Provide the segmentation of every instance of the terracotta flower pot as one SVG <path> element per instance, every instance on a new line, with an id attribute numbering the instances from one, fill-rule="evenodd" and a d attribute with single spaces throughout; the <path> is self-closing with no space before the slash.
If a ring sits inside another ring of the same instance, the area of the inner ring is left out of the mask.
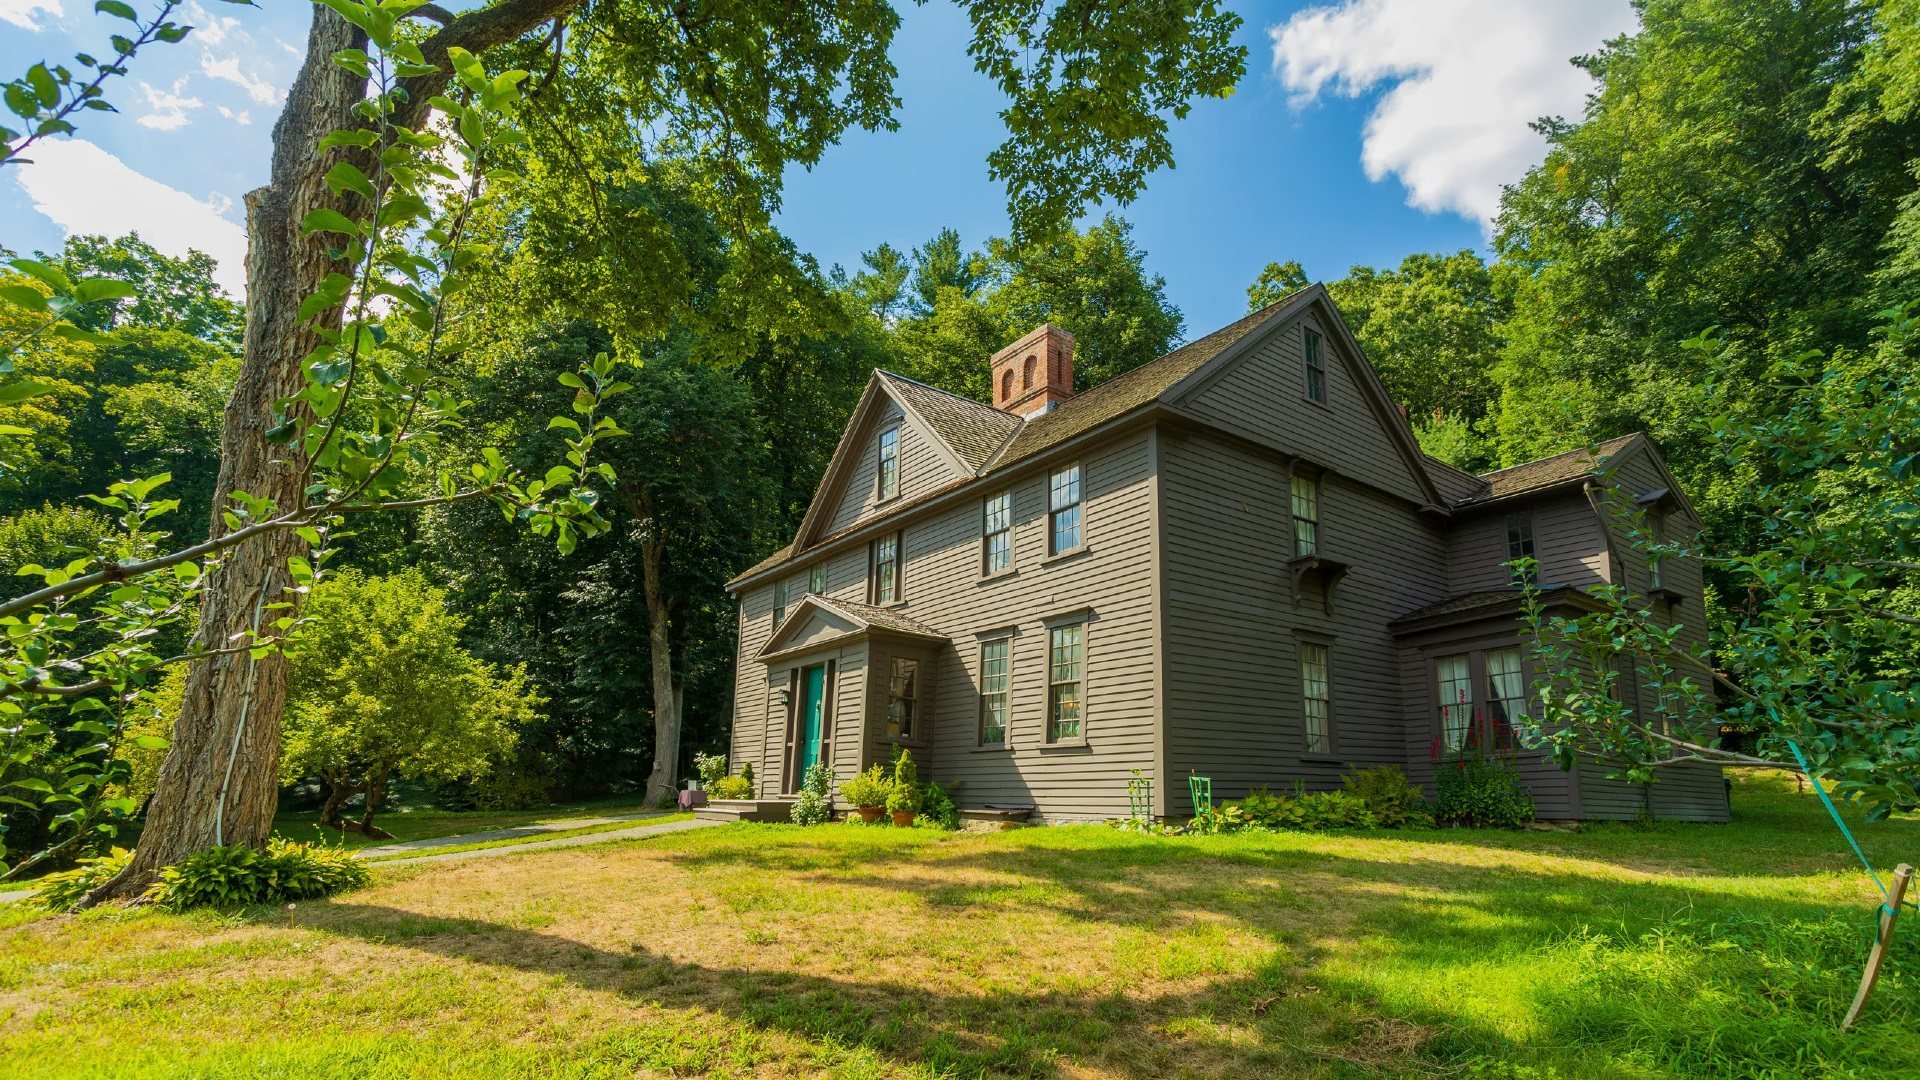
<path id="1" fill-rule="evenodd" d="M 863 806 L 856 808 L 863 822 L 870 824 L 878 820 L 885 809 L 881 806 Z"/>
<path id="2" fill-rule="evenodd" d="M 890 813 L 893 826 L 903 828 L 912 826 L 916 816 L 916 811 L 896 811 Z"/>

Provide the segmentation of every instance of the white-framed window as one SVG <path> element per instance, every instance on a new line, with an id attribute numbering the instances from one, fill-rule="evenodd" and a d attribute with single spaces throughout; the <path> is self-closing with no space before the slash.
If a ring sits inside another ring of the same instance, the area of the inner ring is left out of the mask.
<path id="1" fill-rule="evenodd" d="M 1487 651 L 1485 655 L 1488 712 L 1496 730 L 1496 739 L 1507 739 L 1507 733 L 1498 731 L 1502 726 L 1510 732 L 1527 719 L 1527 691 L 1525 683 L 1522 651 L 1518 646 Z"/>
<path id="2" fill-rule="evenodd" d="M 1010 638 L 1002 637 L 981 642 L 980 648 L 980 668 L 981 690 L 979 746 L 1004 746 L 1007 741 L 1010 693 Z"/>
<path id="3" fill-rule="evenodd" d="M 1318 480 L 1311 476 L 1295 473 L 1291 480 L 1291 503 L 1293 523 L 1295 556 L 1299 557 L 1317 554 L 1319 514 L 1318 507 Z"/>
<path id="4" fill-rule="evenodd" d="M 985 499 L 983 505 L 983 535 L 982 568 L 984 574 L 991 574 L 1009 569 L 1012 565 L 1013 556 L 1012 539 L 1012 496 L 1010 491 L 1003 491 Z"/>
<path id="5" fill-rule="evenodd" d="M 889 737 L 899 739 L 914 739 L 916 735 L 919 660 L 892 656 L 890 673 L 886 717 L 886 732 Z"/>
<path id="6" fill-rule="evenodd" d="M 1458 654 L 1438 658 L 1436 662 L 1437 694 L 1441 732 L 1444 748 L 1448 751 L 1458 751 L 1465 746 L 1472 721 L 1472 684 L 1469 654 Z"/>
<path id="7" fill-rule="evenodd" d="M 1049 676 L 1047 737 L 1049 742 L 1071 741 L 1084 738 L 1084 702 L 1083 698 L 1085 623 L 1069 623 L 1051 628 L 1049 636 Z"/>
<path id="8" fill-rule="evenodd" d="M 897 496 L 899 492 L 899 427 L 890 427 L 880 433 L 878 441 L 878 498 L 883 501 Z"/>
<path id="9" fill-rule="evenodd" d="M 1050 473 L 1049 485 L 1049 554 L 1058 554 L 1076 549 L 1082 545 L 1082 484 L 1081 467 L 1077 463 Z"/>
<path id="10" fill-rule="evenodd" d="M 1304 333 L 1305 389 L 1307 398 L 1324 405 L 1327 401 L 1326 376 L 1322 354 L 1320 334 L 1308 328 Z"/>
<path id="11" fill-rule="evenodd" d="M 869 602 L 876 604 L 887 604 L 898 600 L 901 594 L 900 549 L 901 533 L 895 532 L 877 539 L 872 543 L 870 551 L 870 579 Z"/>
<path id="12" fill-rule="evenodd" d="M 827 568 L 825 562 L 813 566 L 810 570 L 809 575 L 808 590 L 810 594 L 823 595 L 826 589 Z"/>
<path id="13" fill-rule="evenodd" d="M 1508 563 L 1523 559 L 1532 560 L 1536 557 L 1531 517 L 1527 515 L 1515 515 L 1506 520 Z M 1513 583 L 1521 585 L 1533 584 L 1537 577 L 1537 565 L 1529 565 L 1525 567 L 1511 567 Z"/>
<path id="14" fill-rule="evenodd" d="M 1646 518 L 1646 527 L 1650 541 L 1654 546 L 1664 543 L 1665 523 L 1664 513 L 1657 507 L 1648 512 Z M 1649 589 L 1664 589 L 1664 575 L 1661 555 L 1656 551 L 1649 551 L 1648 558 Z"/>
<path id="15" fill-rule="evenodd" d="M 774 584 L 773 607 L 773 625 L 776 630 L 784 620 L 788 603 L 788 584 L 784 579 Z"/>
<path id="16" fill-rule="evenodd" d="M 1328 650 L 1325 645 L 1315 642 L 1302 642 L 1299 649 L 1302 685 L 1304 744 L 1306 753 L 1328 754 L 1333 750 L 1330 722 L 1330 675 Z"/>

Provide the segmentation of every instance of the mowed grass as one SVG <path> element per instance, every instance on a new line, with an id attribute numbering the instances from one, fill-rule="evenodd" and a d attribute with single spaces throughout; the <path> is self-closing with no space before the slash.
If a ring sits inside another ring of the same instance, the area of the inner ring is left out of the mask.
<path id="1" fill-rule="evenodd" d="M 664 813 L 635 819 L 535 833 L 520 836 L 458 844 L 450 844 L 391 854 L 364 856 L 368 861 L 375 864 L 397 860 L 518 846 L 531 843 L 574 838 L 602 833 L 648 827 L 693 819 L 696 815 L 688 813 Z"/>
<path id="2" fill-rule="evenodd" d="M 373 886 L 328 902 L 222 915 L 108 910 L 70 918 L 0 911 L 0 1076 L 453 1076 L 1620 1077 L 1920 1075 L 1920 918 L 1909 929 L 1862 1026 L 1846 1037 L 1835 1032 L 1864 959 L 1874 893 L 1814 800 L 1775 780 L 1742 780 L 1733 826 L 1607 826 L 1570 833 L 1425 832 L 1161 839 L 1086 826 L 965 835 L 860 827 L 727 826 L 638 841 L 377 872 Z M 1864 825 L 1861 840 L 1882 861 L 1920 857 L 1920 822 Z"/>
<path id="3" fill-rule="evenodd" d="M 319 824 L 317 811 L 282 812 L 275 817 L 274 831 L 291 839 L 322 842 L 355 849 L 405 841 L 558 822 L 579 818 L 594 818 L 641 813 L 645 808 L 640 796 L 632 796 L 515 811 L 447 811 L 435 809 L 399 809 L 382 812 L 374 819 L 377 826 L 393 834 L 390 839 L 373 839 L 354 833 L 325 828 Z"/>

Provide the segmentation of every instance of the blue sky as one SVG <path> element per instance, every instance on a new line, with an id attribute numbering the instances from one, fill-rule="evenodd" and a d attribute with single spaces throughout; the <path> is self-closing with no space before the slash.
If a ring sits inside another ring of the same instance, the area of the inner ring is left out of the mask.
<path id="1" fill-rule="evenodd" d="M 1517 179 L 1540 151 L 1525 122 L 1543 113 L 1577 114 L 1587 81 L 1565 62 L 1633 24 L 1625 0 L 1332 0 L 1240 5 L 1249 72 L 1232 99 L 1203 102 L 1172 130 L 1177 167 L 1154 176 L 1145 195 L 1121 212 L 1196 336 L 1238 316 L 1247 284 L 1269 260 L 1299 259 L 1314 278 L 1338 278 L 1351 264 L 1391 265 L 1410 252 L 1482 247 L 1500 183 Z M 121 232 L 135 224 L 163 251 L 195 246 L 223 260 L 223 278 L 238 280 L 242 197 L 265 177 L 270 129 L 300 57 L 311 7 L 297 0 L 263 0 L 260 9 L 196 0 L 181 19 L 198 27 L 183 43 L 142 55 L 112 95 L 121 113 L 88 115 L 80 141 L 47 146 L 34 165 L 0 174 L 0 243 L 20 251 L 56 247 L 68 231 Z M 851 133 L 815 170 L 791 175 L 780 226 L 824 265 L 856 265 L 860 253 L 884 241 L 907 248 L 951 224 L 970 246 L 1005 231 L 1004 194 L 986 175 L 985 155 L 1000 140 L 997 94 L 964 57 L 966 24 L 952 5 L 907 6 L 894 54 L 903 104 L 898 133 Z M 90 0 L 0 0 L 0 71 L 18 73 L 34 60 L 105 51 L 104 38 L 124 24 L 92 12 Z"/>

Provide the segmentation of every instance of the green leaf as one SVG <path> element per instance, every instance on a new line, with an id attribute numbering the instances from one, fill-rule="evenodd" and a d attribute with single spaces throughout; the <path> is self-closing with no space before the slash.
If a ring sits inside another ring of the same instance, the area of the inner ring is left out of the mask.
<path id="1" fill-rule="evenodd" d="M 176 43 L 185 38 L 194 27 L 168 23 L 161 26 L 153 32 L 159 40 L 168 43 Z"/>
<path id="2" fill-rule="evenodd" d="M 82 279 L 75 284 L 73 291 L 75 297 L 81 304 L 89 304 L 104 300 L 126 298 L 136 295 L 136 290 L 131 283 L 115 279 L 100 277 Z"/>
<path id="3" fill-rule="evenodd" d="M 491 85 L 483 65 L 470 51 L 457 46 L 448 48 L 448 59 L 460 81 L 472 91 L 484 94 Z"/>
<path id="4" fill-rule="evenodd" d="M 324 181 L 330 189 L 339 194 L 351 191 L 362 196 L 370 201 L 376 198 L 374 187 L 362 171 L 350 162 L 340 161 L 331 167 L 325 175 Z"/>
<path id="5" fill-rule="evenodd" d="M 52 392 L 56 388 L 52 385 L 28 380 L 21 381 L 0 386 L 0 404 L 10 403 Z"/>
<path id="6" fill-rule="evenodd" d="M 130 5 L 120 0 L 98 0 L 94 9 L 97 13 L 101 13 L 120 18 L 138 24 L 139 20 L 137 13 Z"/>
<path id="7" fill-rule="evenodd" d="M 0 285 L 0 299 L 34 312 L 45 312 L 49 309 L 48 298 L 38 290 L 26 285 Z"/>
<path id="8" fill-rule="evenodd" d="M 71 293 L 73 286 L 67 275 L 58 268 L 42 261 L 23 258 L 9 259 L 9 265 L 24 274 L 36 278 L 49 285 L 58 293 L 65 294 Z"/>
<path id="9" fill-rule="evenodd" d="M 318 208 L 308 213 L 302 220 L 300 227 L 304 235 L 316 232 L 335 233 L 356 237 L 362 236 L 360 228 L 354 221 L 338 211 L 326 208 Z"/>
<path id="10" fill-rule="evenodd" d="M 59 85 L 44 63 L 37 63 L 28 70 L 26 78 L 29 85 L 42 107 L 52 109 L 58 106 L 60 99 Z"/>

